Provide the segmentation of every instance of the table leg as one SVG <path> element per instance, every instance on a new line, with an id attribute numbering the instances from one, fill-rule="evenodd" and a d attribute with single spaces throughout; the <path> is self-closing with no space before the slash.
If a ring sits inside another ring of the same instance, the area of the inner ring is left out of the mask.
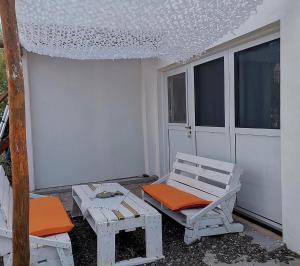
<path id="1" fill-rule="evenodd" d="M 150 258 L 156 257 L 161 258 L 163 257 L 162 250 L 162 225 L 161 216 L 162 215 L 158 214 L 157 215 L 147 216 L 145 216 L 145 224 L 146 244 L 146 255 L 149 259 Z"/>
<path id="2" fill-rule="evenodd" d="M 75 201 L 73 197 L 73 202 L 72 207 L 71 216 L 74 217 L 82 216 L 81 210 L 80 210 L 79 206 L 78 206 L 76 201 Z"/>
<path id="3" fill-rule="evenodd" d="M 115 234 L 114 225 L 110 223 L 111 224 L 106 223 L 108 224 L 98 224 L 97 227 L 97 266 L 115 265 Z"/>

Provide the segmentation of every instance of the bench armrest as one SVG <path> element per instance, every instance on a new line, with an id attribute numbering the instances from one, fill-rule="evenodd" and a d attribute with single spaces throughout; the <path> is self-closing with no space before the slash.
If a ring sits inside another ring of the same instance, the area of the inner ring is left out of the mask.
<path id="1" fill-rule="evenodd" d="M 62 241 L 58 240 L 49 239 L 30 235 L 29 238 L 31 246 L 32 244 L 37 246 L 35 247 L 37 247 L 40 245 L 48 246 L 50 247 L 67 249 L 71 248 L 71 242 Z M 0 228 L 0 236 L 10 239 L 12 239 L 12 231 L 8 229 L 6 229 Z"/>
<path id="2" fill-rule="evenodd" d="M 223 203 L 227 200 L 234 196 L 240 189 L 241 188 L 241 184 L 239 184 L 233 189 L 227 192 L 224 196 L 213 202 L 195 214 L 189 219 L 189 223 L 192 224 L 196 222 L 199 218 L 205 215 L 210 211 L 211 211 Z"/>

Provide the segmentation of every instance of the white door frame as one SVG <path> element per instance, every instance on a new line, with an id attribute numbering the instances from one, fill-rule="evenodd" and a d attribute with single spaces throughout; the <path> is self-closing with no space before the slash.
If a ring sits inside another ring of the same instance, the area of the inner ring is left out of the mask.
<path id="1" fill-rule="evenodd" d="M 237 52 L 259 45 L 276 39 L 280 38 L 280 34 L 279 32 L 248 42 L 234 47 L 229 50 L 229 67 L 230 73 L 229 82 L 230 86 L 229 90 L 230 100 L 229 99 L 230 105 L 230 126 L 231 150 L 234 152 L 231 152 L 231 161 L 236 163 L 235 142 L 235 135 L 240 134 L 268 136 L 276 136 L 280 137 L 280 129 L 267 129 L 245 128 L 235 128 L 235 91 L 234 83 L 235 85 L 234 68 L 234 54 Z"/>
<path id="2" fill-rule="evenodd" d="M 255 37 L 255 39 L 245 39 L 245 42 L 233 44 L 229 47 L 224 48 L 224 51 L 212 54 L 213 55 L 207 55 L 199 60 L 193 62 L 164 73 L 162 80 L 162 88 L 163 96 L 161 104 L 164 109 L 161 110 L 165 120 L 163 123 L 165 133 L 168 132 L 167 121 L 168 123 L 168 112 L 165 100 L 167 96 L 166 91 L 166 86 L 165 82 L 166 78 L 165 73 L 175 73 L 181 69 L 187 69 L 188 87 L 187 86 L 188 94 L 189 122 L 195 132 L 199 131 L 214 132 L 222 132 L 226 131 L 229 132 L 230 158 L 231 162 L 236 162 L 236 144 L 235 142 L 236 134 L 243 135 L 243 134 L 257 136 L 280 137 L 280 129 L 266 129 L 244 128 L 235 128 L 235 114 L 234 69 L 234 53 L 280 38 L 280 32 L 276 31 L 275 33 L 267 34 L 263 36 Z M 195 127 L 195 114 L 194 91 L 194 74 L 193 70 L 194 66 L 219 58 L 219 57 L 224 56 L 224 69 L 225 73 L 224 77 L 225 87 L 224 97 L 225 103 L 225 128 L 205 127 Z M 249 215 L 278 229 L 278 224 L 274 223 L 270 220 L 263 217 L 249 212 Z M 163 148 L 165 151 L 169 151 L 168 134 L 163 135 L 165 145 Z M 169 162 L 169 152 L 166 153 L 165 162 Z M 195 145 L 196 143 L 196 134 L 195 136 Z M 238 208 L 239 211 L 242 211 Z"/>
<path id="3" fill-rule="evenodd" d="M 236 163 L 236 135 L 248 135 L 257 136 L 276 137 L 280 137 L 280 129 L 268 129 L 246 128 L 235 128 L 235 88 L 234 65 L 234 55 L 235 53 L 270 41 L 275 40 L 280 38 L 280 34 L 281 33 L 277 32 L 245 43 L 231 48 L 229 51 L 229 66 L 230 74 L 229 81 L 230 87 L 229 91 L 230 99 L 230 131 L 231 155 L 231 161 Z M 281 231 L 281 226 L 277 223 L 269 219 L 255 213 L 236 206 L 235 209 L 244 214 L 254 218 L 275 228 Z"/>
<path id="4" fill-rule="evenodd" d="M 192 111 L 190 105 L 191 105 L 190 86 L 189 78 L 190 72 L 187 65 L 182 66 L 178 67 L 168 71 L 163 72 L 162 91 L 162 112 L 164 127 L 163 127 L 165 132 L 164 137 L 166 138 L 165 145 L 164 167 L 166 172 L 169 172 L 171 167 L 169 164 L 170 159 L 170 155 L 169 134 L 169 129 L 180 130 L 186 130 L 185 127 L 190 126 L 193 133 L 193 126 L 192 124 L 194 120 L 193 115 L 191 112 Z M 169 123 L 168 118 L 168 88 L 167 77 L 179 74 L 181 73 L 185 73 L 186 91 L 186 123 Z M 193 141 L 194 155 L 196 151 L 195 138 L 195 134 L 192 133 L 192 143 Z"/>
<path id="5" fill-rule="evenodd" d="M 227 141 L 226 146 L 228 146 L 228 153 L 229 151 L 228 158 L 232 157 L 231 156 L 230 143 L 230 113 L 229 102 L 230 98 L 229 91 L 229 53 L 227 48 L 227 50 L 213 54 L 204 58 L 191 63 L 189 66 L 190 78 L 189 85 L 190 83 L 190 90 L 191 106 L 192 111 L 191 113 L 193 118 L 192 124 L 196 132 L 222 133 L 227 135 L 226 139 Z M 194 67 L 198 65 L 206 63 L 222 57 L 224 58 L 224 109 L 225 107 L 224 113 L 225 127 L 218 127 L 196 126 L 195 123 L 195 100 L 194 91 L 195 93 L 194 86 Z M 195 142 L 196 144 L 196 139 Z"/>

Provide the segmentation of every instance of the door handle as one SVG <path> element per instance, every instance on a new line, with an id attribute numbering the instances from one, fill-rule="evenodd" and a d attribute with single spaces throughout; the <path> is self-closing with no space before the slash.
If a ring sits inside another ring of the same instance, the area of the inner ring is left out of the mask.
<path id="1" fill-rule="evenodd" d="M 185 126 L 185 129 L 189 130 L 188 131 L 188 138 L 191 138 L 192 136 L 191 126 L 189 125 L 190 126 Z"/>

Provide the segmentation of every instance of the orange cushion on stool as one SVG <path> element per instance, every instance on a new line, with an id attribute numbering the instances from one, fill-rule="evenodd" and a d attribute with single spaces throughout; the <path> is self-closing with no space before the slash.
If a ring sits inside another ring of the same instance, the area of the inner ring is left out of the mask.
<path id="1" fill-rule="evenodd" d="M 62 204 L 59 198 L 53 197 L 40 197 L 42 198 L 31 199 L 29 209 L 29 234 L 36 236 L 47 236 L 55 234 L 63 233 L 68 232 L 72 230 L 74 226 L 71 221 Z"/>
<path id="2" fill-rule="evenodd" d="M 166 207 L 173 211 L 177 211 L 179 210 L 208 206 L 211 202 L 180 190 L 168 185 L 164 184 L 152 184 L 150 185 L 146 185 L 142 187 L 145 192 L 158 201 Z"/>

